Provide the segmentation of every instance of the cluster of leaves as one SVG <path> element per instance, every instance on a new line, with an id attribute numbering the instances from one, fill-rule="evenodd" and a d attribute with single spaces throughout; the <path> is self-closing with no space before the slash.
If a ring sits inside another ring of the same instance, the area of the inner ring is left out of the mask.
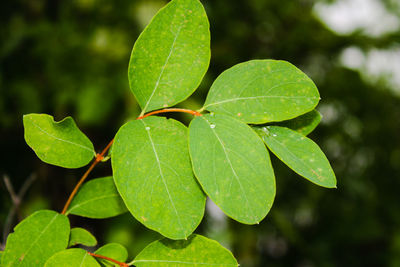
<path id="1" fill-rule="evenodd" d="M 149 115 L 151 111 L 173 106 L 189 97 L 198 86 L 207 70 L 210 59 L 210 40 L 209 23 L 203 7 L 198 0 L 173 0 L 157 14 L 139 37 L 134 46 L 129 65 L 129 85 L 143 111 L 137 120 L 129 121 L 118 130 L 111 151 L 112 177 L 97 178 L 85 183 L 62 214 L 47 210 L 38 211 L 21 222 L 9 236 L 2 258 L 2 266 L 22 265 L 26 266 L 39 265 L 52 266 L 65 265 L 96 266 L 111 264 L 126 266 L 127 250 L 119 244 L 106 244 L 91 254 L 80 248 L 70 248 L 77 245 L 96 246 L 98 241 L 83 228 L 70 228 L 68 214 L 98 219 L 112 217 L 129 211 L 142 224 L 166 237 L 147 246 L 129 265 L 142 266 L 176 266 L 180 264 L 230 266 L 237 266 L 237 262 L 230 252 L 214 241 L 193 233 L 203 218 L 207 196 L 217 204 L 225 214 L 237 221 L 247 224 L 258 224 L 271 209 L 275 195 L 275 177 L 267 148 L 298 174 L 318 185 L 330 188 L 337 186 L 335 176 L 326 157 L 317 145 L 305 136 L 319 124 L 322 116 L 314 109 L 320 100 L 316 86 L 304 73 L 288 62 L 272 60 L 254 60 L 239 64 L 223 72 L 212 85 L 202 110 L 189 112 L 195 115 L 188 128 L 178 121 Z M 25 140 L 43 162 L 67 168 L 78 168 L 86 165 L 96 157 L 95 162 L 99 161 L 92 143 L 78 128 L 71 117 L 55 123 L 52 116 L 44 114 L 24 115 Z"/>

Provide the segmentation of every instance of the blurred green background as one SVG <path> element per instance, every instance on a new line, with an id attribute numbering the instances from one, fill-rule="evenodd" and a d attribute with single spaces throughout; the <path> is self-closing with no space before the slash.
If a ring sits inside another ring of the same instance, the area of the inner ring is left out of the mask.
<path id="1" fill-rule="evenodd" d="M 206 215 L 197 232 L 217 240 L 233 251 L 241 266 L 400 266 L 400 2 L 396 0 L 241 0 L 202 0 L 210 20 L 212 58 L 209 70 L 199 89 L 180 106 L 195 109 L 200 108 L 212 81 L 224 70 L 244 60 L 269 58 L 288 60 L 306 72 L 318 86 L 322 99 L 317 109 L 324 115 L 323 121 L 310 137 L 320 145 L 330 160 L 338 180 L 338 190 L 329 190 L 315 186 L 291 171 L 272 156 L 277 181 L 277 196 L 270 214 L 257 226 L 240 225 L 224 216 L 209 202 Z M 14 223 L 38 209 L 46 208 L 60 210 L 77 181 L 86 169 L 68 170 L 42 163 L 25 143 L 23 138 L 22 115 L 28 113 L 49 113 L 59 120 L 69 115 L 75 118 L 79 126 L 100 150 L 109 142 L 122 124 L 138 115 L 139 109 L 128 87 L 127 68 L 131 49 L 138 35 L 158 9 L 168 2 L 159 0 L 69 0 L 15 0 L 3 2 L 0 11 L 0 115 L 1 153 L 0 174 L 9 178 L 17 192 L 29 177 L 36 177 L 27 192 Z M 129 248 L 130 258 L 134 257 L 146 244 L 160 237 L 157 233 L 147 230 L 128 214 L 105 220 L 92 220 L 71 216 L 72 225 L 88 228 L 98 239 L 100 244 L 119 242 Z M 3 180 L 1 186 L 0 219 L 2 232 L 12 203 Z M 108 161 L 92 171 L 91 178 L 112 174 Z M 187 123 L 191 116 L 173 115 Z"/>

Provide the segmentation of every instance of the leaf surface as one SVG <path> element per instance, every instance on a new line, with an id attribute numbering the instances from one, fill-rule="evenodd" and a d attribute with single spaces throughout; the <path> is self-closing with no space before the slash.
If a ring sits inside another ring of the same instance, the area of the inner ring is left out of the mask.
<path id="1" fill-rule="evenodd" d="M 88 181 L 82 186 L 72 201 L 70 206 L 66 214 L 72 214 L 90 218 L 95 218 L 99 219 L 103 218 L 107 218 L 119 215 L 127 211 L 126 207 L 116 188 L 112 176 L 109 177 L 99 178 Z"/>
<path id="2" fill-rule="evenodd" d="M 286 127 L 298 132 L 305 136 L 309 134 L 317 127 L 320 122 L 322 118 L 322 116 L 318 111 L 314 109 L 312 111 L 295 118 L 291 120 L 280 122 L 275 125 L 279 126 Z"/>
<path id="3" fill-rule="evenodd" d="M 97 245 L 97 241 L 95 237 L 88 231 L 87 230 L 82 228 L 76 227 L 77 228 L 72 228 L 70 234 L 70 238 L 68 247 L 74 246 L 78 244 L 91 247 Z"/>
<path id="4" fill-rule="evenodd" d="M 215 81 L 211 87 L 204 105 L 204 109 L 218 113 L 222 113 L 233 116 L 247 123 L 251 123 L 260 124 L 275 121 L 279 121 L 291 119 L 310 111 L 316 106 L 319 101 L 319 95 L 318 90 L 312 80 L 297 68 L 288 62 L 284 61 L 270 60 L 253 60 L 236 65 L 222 73 Z"/>
<path id="5" fill-rule="evenodd" d="M 275 179 L 268 152 L 262 141 L 250 127 L 232 117 L 220 114 L 209 114 L 193 119 L 189 127 L 189 144 L 194 173 L 207 194 L 227 215 L 240 222 L 250 224 L 258 223 L 266 216 L 272 205 L 275 195 Z"/>
<path id="6" fill-rule="evenodd" d="M 336 178 L 328 160 L 317 144 L 308 138 L 299 133 L 285 127 L 273 126 L 268 126 L 266 127 L 258 127 L 257 131 L 271 151 L 289 167 L 297 173 L 312 182 L 318 185 L 329 188 L 336 188 Z"/>
<path id="7" fill-rule="evenodd" d="M 76 266 L 83 267 L 100 267 L 99 263 L 91 256 L 84 250 L 80 248 L 73 248 L 71 249 L 64 250 L 55 254 L 46 262 L 45 267 L 78 267 Z"/>
<path id="8" fill-rule="evenodd" d="M 134 265 L 138 267 L 150 267 L 154 266 L 167 267 L 172 266 L 176 267 L 193 266 L 212 266 L 231 267 L 238 266 L 238 264 L 232 253 L 215 241 L 199 235 L 193 235 L 187 239 L 189 240 L 175 241 L 164 239 L 153 242 L 139 253 L 133 262 Z"/>
<path id="9" fill-rule="evenodd" d="M 117 243 L 110 243 L 100 247 L 97 251 L 96 249 L 95 254 L 106 256 L 121 262 L 125 262 L 126 261 L 128 257 L 128 253 L 125 247 Z M 103 259 L 97 258 L 97 259 L 102 265 L 107 266 L 117 266 L 116 264 L 109 261 Z"/>
<path id="10" fill-rule="evenodd" d="M 210 59 L 210 40 L 209 23 L 202 4 L 197 0 L 173 0 L 159 11 L 139 37 L 134 46 L 132 52 L 128 72 L 130 87 L 144 113 L 152 110 L 175 105 L 190 96 L 198 86 L 207 70 Z"/>
<path id="11" fill-rule="evenodd" d="M 34 151 L 40 159 L 46 163 L 66 168 L 78 168 L 86 165 L 92 160 L 95 155 L 94 147 L 90 140 L 80 131 L 71 117 L 67 117 L 59 122 L 55 122 L 52 116 L 45 114 L 29 114 L 23 116 L 23 121 L 25 133 L 25 139 L 27 143 Z"/>
<path id="12" fill-rule="evenodd" d="M 134 217 L 148 227 L 171 239 L 183 239 L 190 235 L 201 221 L 204 212 L 205 202 L 205 197 L 194 177 L 191 166 L 187 142 L 187 128 L 176 120 L 159 117 L 149 117 L 142 120 L 131 121 L 121 127 L 115 138 L 111 157 L 115 183 L 127 207 Z"/>
<path id="13" fill-rule="evenodd" d="M 5 249 L 2 258 L 1 266 L 43 266 L 47 259 L 57 252 L 66 248 L 68 244 L 70 229 L 68 218 L 54 211 L 48 210 L 41 210 L 34 213 L 22 221 L 14 228 L 14 232 L 9 235 L 7 241 Z"/>

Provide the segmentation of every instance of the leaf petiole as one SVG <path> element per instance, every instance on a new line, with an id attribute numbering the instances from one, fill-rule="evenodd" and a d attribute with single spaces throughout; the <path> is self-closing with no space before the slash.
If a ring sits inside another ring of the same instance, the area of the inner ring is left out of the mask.
<path id="1" fill-rule="evenodd" d="M 100 154 L 97 154 L 95 159 L 79 181 L 70 195 L 61 213 L 61 214 L 65 214 L 72 200 L 76 194 L 78 190 L 87 177 L 95 166 L 104 159 L 104 156 L 113 143 L 114 141 L 114 139 L 113 138 L 110 142 L 103 150 Z"/>
<path id="2" fill-rule="evenodd" d="M 191 114 L 195 116 L 202 116 L 202 114 L 200 112 L 187 109 L 177 108 L 168 108 L 166 109 L 158 110 L 150 112 L 144 115 L 138 117 L 137 120 L 140 120 L 149 116 L 156 114 L 171 112 L 178 112 Z"/>
<path id="3" fill-rule="evenodd" d="M 119 265 L 121 267 L 127 267 L 130 266 L 126 263 L 117 261 L 117 260 L 101 255 L 95 254 L 90 252 L 86 252 L 90 255 L 94 257 L 95 257 L 107 260 Z"/>

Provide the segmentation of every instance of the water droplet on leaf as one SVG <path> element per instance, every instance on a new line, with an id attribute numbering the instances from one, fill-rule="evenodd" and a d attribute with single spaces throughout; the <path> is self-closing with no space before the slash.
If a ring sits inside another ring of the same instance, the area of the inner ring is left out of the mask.
<path id="1" fill-rule="evenodd" d="M 210 124 L 210 128 L 214 129 L 215 128 L 215 124 Z"/>
<path id="2" fill-rule="evenodd" d="M 148 126 L 144 128 L 148 131 L 150 130 L 150 127 L 149 128 Z"/>

